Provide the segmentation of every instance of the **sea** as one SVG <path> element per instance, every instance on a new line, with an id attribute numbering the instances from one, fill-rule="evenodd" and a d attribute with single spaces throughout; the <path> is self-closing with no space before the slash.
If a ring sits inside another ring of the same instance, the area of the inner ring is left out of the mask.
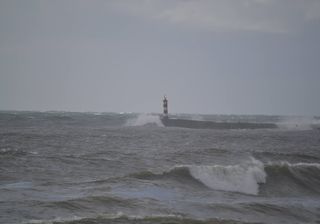
<path id="1" fill-rule="evenodd" d="M 172 118 L 179 118 L 205 121 L 275 123 L 278 128 L 272 129 L 228 129 L 224 130 L 164 127 L 158 114 L 120 113 L 66 112 L 0 111 L 0 224 L 84 224 L 127 223 L 158 224 L 163 223 L 178 224 L 183 223 L 192 224 L 271 223 L 269 224 L 320 223 L 320 117 L 247 115 L 219 115 L 173 114 Z"/>

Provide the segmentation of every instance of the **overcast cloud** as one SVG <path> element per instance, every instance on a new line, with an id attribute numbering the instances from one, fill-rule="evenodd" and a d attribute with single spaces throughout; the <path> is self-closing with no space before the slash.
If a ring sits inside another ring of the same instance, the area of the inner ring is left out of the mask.
<path id="1" fill-rule="evenodd" d="M 138 16 L 169 22 L 178 25 L 184 25 L 206 29 L 217 32 L 224 31 L 249 31 L 272 32 L 287 32 L 300 30 L 305 23 L 318 20 L 320 16 L 320 1 L 316 0 L 309 0 L 305 1 L 297 0 L 223 0 L 202 0 L 198 1 L 190 0 L 161 0 L 141 0 L 138 5 L 136 1 L 118 1 L 113 5 L 119 9 Z"/>
<path id="2" fill-rule="evenodd" d="M 38 110 L 154 112 L 161 112 L 161 101 L 163 94 L 168 94 L 171 112 L 194 113 L 261 114 L 280 114 L 319 115 L 320 77 L 320 1 L 316 0 L 138 0 L 105 1 L 63 0 L 50 1 L 40 0 L 19 1 L 12 0 L 0 0 L 0 110 Z"/>

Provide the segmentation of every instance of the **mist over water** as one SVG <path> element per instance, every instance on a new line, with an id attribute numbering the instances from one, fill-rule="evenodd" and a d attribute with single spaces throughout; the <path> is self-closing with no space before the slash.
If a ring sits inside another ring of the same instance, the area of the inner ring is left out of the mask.
<path id="1" fill-rule="evenodd" d="M 305 116 L 285 116 L 287 117 L 282 117 L 282 119 L 277 123 L 279 127 L 287 129 L 304 130 L 308 130 L 312 129 L 316 127 L 320 128 L 320 121 L 318 118 Z"/>
<path id="2" fill-rule="evenodd" d="M 274 123 L 278 125 L 276 129 L 238 130 L 219 130 L 164 127 L 158 114 L 43 112 L 0 112 L 0 223 L 146 223 L 306 223 L 320 223 L 320 165 L 319 130 L 317 118 L 299 118 L 272 116 L 200 115 L 176 114 L 171 117 L 178 118 L 222 122 L 241 122 Z"/>
<path id="3" fill-rule="evenodd" d="M 156 125 L 160 127 L 163 127 L 164 125 L 162 123 L 159 115 L 151 114 L 140 114 L 136 116 L 138 117 L 131 118 L 126 122 L 126 126 L 137 126 L 152 125 Z"/>

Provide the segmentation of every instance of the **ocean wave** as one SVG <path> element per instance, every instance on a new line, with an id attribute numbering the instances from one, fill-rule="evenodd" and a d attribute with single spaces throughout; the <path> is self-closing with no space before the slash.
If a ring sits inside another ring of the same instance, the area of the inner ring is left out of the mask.
<path id="1" fill-rule="evenodd" d="M 266 185 L 261 188 L 261 192 L 263 195 L 268 194 L 266 195 L 286 196 L 303 195 L 305 194 L 310 195 L 319 194 L 320 192 L 319 186 L 320 186 L 320 163 L 291 163 L 284 161 L 281 162 L 270 162 L 265 165 L 265 170 L 268 176 Z"/>
<path id="2" fill-rule="evenodd" d="M 258 193 L 260 183 L 265 183 L 266 179 L 266 174 L 264 170 L 264 165 L 258 160 L 251 158 L 251 160 L 245 163 L 237 165 L 230 165 L 226 166 L 220 165 L 205 166 L 189 165 L 179 165 L 174 167 L 168 171 L 161 173 L 157 174 L 147 171 L 132 175 L 134 177 L 144 179 L 156 179 L 165 177 L 174 178 L 175 180 L 193 178 L 191 179 L 198 181 L 207 187 L 215 190 L 219 190 L 243 193 L 248 194 L 257 195 Z"/>
<path id="3" fill-rule="evenodd" d="M 66 200 L 51 201 L 45 202 L 41 202 L 41 206 L 43 207 L 61 209 L 61 208 L 67 210 L 71 211 L 75 211 L 76 210 L 85 212 L 86 211 L 93 206 L 102 205 L 106 208 L 108 207 L 109 209 L 114 208 L 120 208 L 133 207 L 137 206 L 137 200 L 126 199 L 118 197 L 111 195 L 96 195 L 94 196 L 88 196 L 77 198 L 70 199 Z"/>
<path id="4" fill-rule="evenodd" d="M 32 151 L 27 151 L 19 149 L 9 148 L 1 148 L 0 151 L 0 156 L 23 156 L 29 154 L 33 155 L 37 155 L 39 153 Z"/>
<path id="5" fill-rule="evenodd" d="M 192 176 L 203 183 L 207 186 L 215 190 L 220 190 L 236 192 L 257 195 L 259 191 L 259 184 L 265 183 L 266 179 L 266 175 L 263 163 L 251 157 L 251 161 L 238 165 L 234 165 L 224 166 L 220 165 L 208 166 L 190 166 L 189 169 Z"/>
<path id="6" fill-rule="evenodd" d="M 96 223 L 103 224 L 111 223 L 124 224 L 130 223 L 155 224 L 171 223 L 180 224 L 214 224 L 212 223 L 219 224 L 249 224 L 249 222 L 245 222 L 232 220 L 228 220 L 219 218 L 208 219 L 204 220 L 186 217 L 179 214 L 158 214 L 145 216 L 139 215 L 126 215 L 121 212 L 113 214 L 102 214 L 95 217 L 78 217 L 76 216 L 68 218 L 58 218 L 51 220 L 32 220 L 22 223 L 25 224 L 76 224 L 74 223 L 81 224 L 92 224 Z"/>
<path id="7" fill-rule="evenodd" d="M 158 115 L 146 114 L 139 114 L 137 117 L 131 118 L 126 122 L 125 126 L 140 126 L 151 125 L 155 125 L 161 127 L 165 126 L 162 123 L 160 118 Z"/>
<path id="8" fill-rule="evenodd" d="M 149 171 L 144 171 L 130 175 L 131 177 L 140 179 L 153 180 L 169 179 L 190 185 L 195 183 L 199 183 L 211 189 L 224 191 L 235 192 L 254 195 L 262 194 L 275 195 L 290 195 L 306 193 L 309 194 L 320 193 L 320 189 L 318 189 L 320 185 L 320 163 L 298 163 L 292 164 L 288 162 L 276 162 L 264 164 L 260 161 L 252 157 L 251 160 L 241 164 L 224 166 L 222 165 L 201 166 L 193 165 L 178 165 L 164 172 L 156 173 Z"/>
<path id="9" fill-rule="evenodd" d="M 316 155 L 306 154 L 306 152 L 294 153 L 276 152 L 254 152 L 253 154 L 259 158 L 265 158 L 278 159 L 278 160 L 283 159 L 288 159 L 288 158 L 297 160 L 318 161 L 319 161 L 320 157 Z"/>
<path id="10" fill-rule="evenodd" d="M 296 168 L 300 169 L 305 168 L 313 168 L 320 169 L 320 163 L 306 163 L 302 162 L 298 163 L 293 163 L 293 164 L 286 161 L 281 161 L 279 162 L 269 162 L 267 165 L 271 167 L 285 167 L 290 169 L 291 168 Z"/>
<path id="11" fill-rule="evenodd" d="M 32 182 L 24 181 L 20 181 L 22 182 L 17 182 L 5 184 L 0 184 L 0 189 L 5 189 L 9 190 L 16 189 L 27 189 L 32 188 L 33 185 Z"/>

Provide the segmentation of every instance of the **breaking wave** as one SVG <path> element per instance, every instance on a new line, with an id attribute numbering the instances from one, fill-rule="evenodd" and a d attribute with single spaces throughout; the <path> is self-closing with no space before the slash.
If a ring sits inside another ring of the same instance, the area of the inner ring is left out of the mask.
<path id="1" fill-rule="evenodd" d="M 213 189 L 218 190 L 237 192 L 249 194 L 257 195 L 259 190 L 259 183 L 265 183 L 266 179 L 266 172 L 265 174 L 263 163 L 258 160 L 252 158 L 251 161 L 244 164 L 238 165 L 234 165 L 224 166 L 220 165 L 210 166 L 190 166 L 189 169 L 192 176 L 203 183 L 207 186 Z"/>
<path id="2" fill-rule="evenodd" d="M 298 193 L 301 194 L 320 194 L 320 189 L 317 188 L 320 184 L 320 163 L 299 163 L 291 164 L 287 162 L 280 162 L 264 164 L 260 161 L 251 157 L 251 160 L 241 164 L 224 166 L 222 165 L 202 166 L 192 165 L 178 165 L 167 171 L 158 174 L 148 171 L 141 172 L 131 175 L 132 177 L 140 179 L 156 180 L 165 178 L 189 184 L 195 181 L 211 189 L 224 191 L 235 192 L 254 195 L 293 195 Z"/>
<path id="3" fill-rule="evenodd" d="M 95 217 L 78 217 L 76 216 L 68 218 L 58 218 L 51 220 L 31 220 L 23 224 L 72 224 L 77 223 L 81 224 L 96 223 L 102 224 L 106 223 L 110 223 L 125 224 L 129 223 L 156 224 L 171 223 L 180 224 L 188 223 L 191 224 L 208 224 L 212 223 L 221 224 L 226 224 L 235 223 L 233 224 L 248 223 L 246 222 L 231 220 L 227 220 L 219 218 L 204 220 L 188 218 L 177 214 L 162 214 L 145 216 L 137 215 L 127 215 L 121 212 L 113 214 L 102 214 Z"/>
<path id="4" fill-rule="evenodd" d="M 176 166 L 170 170 L 161 174 L 156 174 L 149 172 L 144 172 L 134 175 L 134 177 L 144 179 L 148 179 L 164 177 L 172 177 L 176 179 L 183 178 L 191 178 L 214 190 L 219 190 L 243 193 L 257 195 L 258 193 L 260 183 L 265 183 L 266 179 L 266 175 L 263 164 L 259 161 L 253 158 L 252 157 L 251 161 L 238 165 L 231 165 L 227 166 L 219 165 L 206 166 L 186 165 L 182 165 Z"/>
<path id="5" fill-rule="evenodd" d="M 272 162 L 265 165 L 265 170 L 268 175 L 267 181 L 265 185 L 261 189 L 261 193 L 265 195 L 287 196 L 302 195 L 310 195 L 319 194 L 320 192 L 319 186 L 320 186 L 320 163 L 294 163 L 292 164 L 288 162 Z"/>
<path id="6" fill-rule="evenodd" d="M 160 117 L 158 115 L 146 114 L 139 114 L 138 116 L 134 118 L 130 118 L 126 123 L 126 126 L 140 126 L 151 125 L 155 125 L 161 127 L 165 126 L 162 124 Z"/>

